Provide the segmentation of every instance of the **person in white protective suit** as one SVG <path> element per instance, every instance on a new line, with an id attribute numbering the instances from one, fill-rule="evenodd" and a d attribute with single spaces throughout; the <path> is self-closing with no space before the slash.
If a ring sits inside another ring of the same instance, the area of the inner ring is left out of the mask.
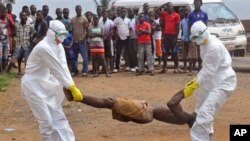
<path id="1" fill-rule="evenodd" d="M 68 32 L 67 32 L 63 23 L 59 21 L 55 20 L 56 21 L 50 21 L 50 26 L 46 37 L 34 47 L 28 59 L 24 75 L 21 81 L 21 85 L 22 93 L 33 113 L 39 124 L 40 133 L 43 141 L 75 141 L 75 137 L 73 132 L 69 125 L 68 121 L 66 118 L 61 105 L 65 96 L 63 92 L 63 87 L 64 87 L 71 91 L 74 101 L 83 101 L 83 96 L 79 90 L 75 85 L 67 66 L 65 54 L 62 44 L 61 44 L 66 37 Z"/>
<path id="2" fill-rule="evenodd" d="M 197 101 L 195 111 L 197 115 L 193 124 L 190 132 L 192 141 L 211 141 L 213 132 L 213 124 L 215 113 L 221 108 L 225 101 L 229 98 L 231 94 L 235 89 L 237 84 L 237 80 L 235 72 L 232 68 L 231 64 L 232 60 L 228 51 L 222 43 L 222 42 L 210 34 L 208 30 L 206 25 L 201 21 L 197 21 L 192 25 L 191 30 L 191 34 L 190 39 L 200 46 L 200 54 L 202 61 L 202 68 L 199 72 L 196 78 L 191 81 L 187 83 L 183 91 L 184 95 L 184 98 L 188 97 L 194 93 Z"/>

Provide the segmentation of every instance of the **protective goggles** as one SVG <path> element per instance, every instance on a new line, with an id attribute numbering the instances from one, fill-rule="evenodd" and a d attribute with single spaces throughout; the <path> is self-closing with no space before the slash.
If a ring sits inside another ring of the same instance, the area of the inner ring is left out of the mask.
<path id="1" fill-rule="evenodd" d="M 191 41 L 195 41 L 197 39 L 201 39 L 203 34 L 207 29 L 207 28 L 202 31 L 197 32 L 192 35 L 190 35 L 190 39 Z"/>
<path id="2" fill-rule="evenodd" d="M 68 31 L 64 30 L 60 30 L 56 31 L 51 28 L 50 28 L 52 31 L 56 33 L 56 35 L 54 36 L 59 37 L 65 37 L 66 38 L 68 34 Z"/>

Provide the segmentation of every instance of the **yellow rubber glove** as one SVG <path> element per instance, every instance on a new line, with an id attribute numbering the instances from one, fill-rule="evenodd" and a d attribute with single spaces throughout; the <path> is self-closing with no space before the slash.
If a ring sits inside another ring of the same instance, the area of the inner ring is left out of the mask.
<path id="1" fill-rule="evenodd" d="M 196 78 L 193 79 L 187 83 L 186 84 L 183 90 L 184 96 L 184 98 L 186 98 L 192 95 L 197 88 L 198 90 L 199 86 Z"/>
<path id="2" fill-rule="evenodd" d="M 82 101 L 83 100 L 83 96 L 80 91 L 75 85 L 74 83 L 67 89 L 71 91 L 74 101 Z"/>

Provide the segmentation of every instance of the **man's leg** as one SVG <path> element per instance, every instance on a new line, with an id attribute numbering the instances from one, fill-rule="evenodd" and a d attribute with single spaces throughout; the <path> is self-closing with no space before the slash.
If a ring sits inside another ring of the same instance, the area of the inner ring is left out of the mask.
<path id="1" fill-rule="evenodd" d="M 145 45 L 146 51 L 147 63 L 148 69 L 151 74 L 149 75 L 155 75 L 153 74 L 154 68 L 154 60 L 151 58 L 153 57 L 152 52 L 151 44 L 147 44 Z"/>
<path id="2" fill-rule="evenodd" d="M 80 54 L 81 54 L 83 61 L 83 66 L 82 73 L 85 75 L 89 74 L 88 73 L 88 49 L 86 45 L 85 46 L 85 42 L 80 42 L 82 43 L 79 43 Z"/>
<path id="3" fill-rule="evenodd" d="M 219 89 L 214 89 L 210 91 L 207 97 L 204 101 L 199 109 L 197 109 L 197 116 L 195 121 L 190 131 L 192 140 L 197 141 L 195 140 L 210 141 L 211 137 L 211 134 L 213 134 L 213 123 L 215 114 L 222 106 L 229 97 L 230 96 L 230 92 L 227 92 L 223 90 Z"/>
<path id="4" fill-rule="evenodd" d="M 138 47 L 138 73 L 141 75 L 144 70 L 144 47 L 145 49 L 144 44 L 139 44 Z"/>
<path id="5" fill-rule="evenodd" d="M 122 40 L 117 40 L 116 52 L 116 56 L 115 63 L 116 64 L 115 69 L 119 70 L 120 68 L 120 61 L 122 50 Z"/>
<path id="6" fill-rule="evenodd" d="M 74 57 L 72 67 L 72 75 L 77 75 L 79 71 L 78 70 L 78 60 L 79 48 L 78 43 L 74 43 L 73 46 Z"/>
<path id="7" fill-rule="evenodd" d="M 75 137 L 73 132 L 64 113 L 62 108 L 60 104 L 61 103 L 57 103 L 58 105 L 56 109 L 54 108 L 49 107 L 49 108 L 51 115 L 52 119 L 52 123 L 54 131 L 53 136 L 52 135 L 53 140 L 58 141 L 75 141 Z"/>

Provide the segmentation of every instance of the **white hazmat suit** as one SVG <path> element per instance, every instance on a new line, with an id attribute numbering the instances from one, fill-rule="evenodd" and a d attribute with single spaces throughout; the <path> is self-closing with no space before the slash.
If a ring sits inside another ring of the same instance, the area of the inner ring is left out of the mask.
<path id="1" fill-rule="evenodd" d="M 222 43 L 222 42 L 210 34 L 206 26 L 203 22 L 199 21 L 195 22 L 191 28 L 191 38 L 196 36 L 195 40 L 196 44 L 200 45 L 200 54 L 202 61 L 202 68 L 199 72 L 197 76 L 197 80 L 199 87 L 194 94 L 197 100 L 196 109 L 197 116 L 195 121 L 191 129 L 191 135 L 192 141 L 209 141 L 213 132 L 213 124 L 215 113 L 219 110 L 226 100 L 230 97 L 231 93 L 235 90 L 237 82 L 235 71 L 231 67 L 232 60 L 230 55 L 228 51 Z"/>
<path id="2" fill-rule="evenodd" d="M 73 132 L 69 125 L 68 121 L 64 113 L 61 105 L 65 96 L 63 92 L 63 87 L 69 88 L 73 82 L 72 78 L 68 69 L 66 61 L 65 53 L 61 43 L 56 42 L 56 31 L 66 31 L 65 26 L 59 21 L 50 21 L 50 28 L 47 33 L 47 35 L 42 41 L 38 43 L 32 51 L 28 59 L 24 75 L 21 81 L 21 86 L 22 92 L 33 113 L 39 124 L 40 133 L 43 141 L 75 141 L 75 137 Z"/>

